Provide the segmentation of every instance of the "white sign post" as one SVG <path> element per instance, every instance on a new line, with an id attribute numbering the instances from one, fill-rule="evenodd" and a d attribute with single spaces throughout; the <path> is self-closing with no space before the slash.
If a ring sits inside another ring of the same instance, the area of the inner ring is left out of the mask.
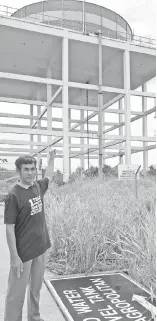
<path id="1" fill-rule="evenodd" d="M 123 164 L 119 164 L 118 167 L 118 179 L 121 180 L 134 180 L 135 182 L 135 194 L 137 199 L 137 181 L 139 178 L 139 171 L 141 167 L 141 164 L 140 166 L 135 164 L 129 164 L 131 165 Z"/>
<path id="2" fill-rule="evenodd" d="M 140 166 L 135 164 L 129 165 L 123 164 L 119 164 L 118 167 L 118 176 L 119 180 L 135 180 L 135 176 L 137 171 L 139 167 Z M 139 174 L 138 177 L 136 178 L 139 178 Z"/>

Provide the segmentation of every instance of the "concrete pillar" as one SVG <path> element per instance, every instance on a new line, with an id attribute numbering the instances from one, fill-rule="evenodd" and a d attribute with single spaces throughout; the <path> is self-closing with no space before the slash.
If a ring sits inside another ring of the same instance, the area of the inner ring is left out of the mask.
<path id="1" fill-rule="evenodd" d="M 40 168 L 40 163 L 42 160 L 41 153 L 38 153 L 37 156 L 37 167 L 38 175 L 38 179 L 41 179 L 42 177 L 42 170 Z M 37 116 L 39 116 L 41 112 L 41 106 L 37 106 Z M 37 135 L 37 142 L 39 142 L 40 144 L 41 140 L 41 135 Z M 41 129 L 41 120 L 39 120 L 38 123 L 37 128 L 40 129 Z M 38 149 L 40 149 L 40 146 L 37 146 Z"/>
<path id="2" fill-rule="evenodd" d="M 83 18 L 82 16 L 83 20 L 83 33 L 86 34 L 86 12 L 85 1 L 82 2 L 83 8 Z"/>
<path id="3" fill-rule="evenodd" d="M 62 9 L 61 22 L 61 27 L 65 28 L 64 27 L 64 0 L 62 0 Z"/>
<path id="4" fill-rule="evenodd" d="M 148 146 L 148 143 L 147 142 L 143 142 L 143 149 L 144 147 L 143 156 L 143 169 L 146 170 L 148 169 L 148 152 L 149 151 L 145 150 L 146 146 Z M 142 121 L 142 133 L 144 137 L 147 137 L 148 134 L 147 129 L 147 116 L 143 116 Z M 147 97 L 142 97 L 142 111 L 145 112 L 147 111 Z M 147 85 L 146 82 L 143 86 L 142 84 L 142 91 L 146 92 L 147 90 Z"/>
<path id="5" fill-rule="evenodd" d="M 47 109 L 47 130 L 52 130 L 52 108 L 50 105 Z M 52 96 L 52 85 L 47 85 L 47 102 L 49 102 L 51 100 Z M 47 78 L 51 78 L 52 77 L 51 66 L 49 66 L 47 72 Z M 48 146 L 50 145 L 52 141 L 52 137 L 50 136 L 48 136 L 47 139 L 47 144 Z M 47 148 L 47 163 L 48 165 L 49 155 L 50 147 Z M 54 167 L 52 170 L 54 171 Z"/>
<path id="6" fill-rule="evenodd" d="M 87 166 L 88 170 L 90 167 L 90 152 L 89 148 L 87 148 L 88 151 L 87 156 L 87 162 L 88 166 L 87 164 L 88 168 Z M 86 90 L 86 104 L 88 107 L 89 103 L 89 92 L 90 91 Z M 89 118 L 88 120 L 89 117 L 89 113 L 87 109 L 87 134 L 89 134 Z M 89 137 L 87 137 L 87 144 L 89 147 Z"/>
<path id="7" fill-rule="evenodd" d="M 131 116 L 131 106 L 129 90 L 130 90 L 130 52 L 127 50 L 125 50 L 124 53 L 124 76 L 124 87 L 125 91 L 124 102 L 124 109 L 125 127 L 125 140 L 126 138 L 125 147 L 125 164 L 131 164 L 131 120 L 130 122 Z"/>
<path id="8" fill-rule="evenodd" d="M 33 111 L 34 107 L 31 103 L 30 108 L 30 128 L 33 124 Z M 30 138 L 30 143 L 33 142 L 33 136 L 31 133 Z M 30 149 L 33 149 L 34 147 L 34 146 L 30 144 Z M 33 154 L 31 153 L 30 153 L 31 155 Z"/>
<path id="9" fill-rule="evenodd" d="M 68 79 L 69 63 L 69 45 L 68 34 L 68 30 L 64 30 L 64 35 L 62 45 L 62 78 L 63 82 L 62 97 L 62 103 L 63 123 L 63 179 L 66 183 L 69 179 L 69 125 L 68 118 L 69 114 L 68 110 L 69 106 L 68 107 L 69 99 Z"/>
<path id="10" fill-rule="evenodd" d="M 41 154 L 39 153 L 38 152 L 37 159 L 37 168 L 39 169 L 40 162 L 41 158 Z M 39 116 L 41 112 L 41 106 L 37 106 L 37 116 Z M 41 135 L 37 135 L 37 142 L 39 142 L 40 144 L 41 140 Z M 39 120 L 37 126 L 38 129 L 41 129 L 41 120 Z M 37 148 L 39 149 L 40 148 L 37 144 Z"/>
<path id="11" fill-rule="evenodd" d="M 70 158 L 71 148 L 71 147 L 69 147 L 69 176 L 72 172 L 72 167 L 71 169 L 72 159 Z M 71 128 L 71 110 L 70 107 L 68 111 L 69 117 L 69 132 Z M 69 144 L 71 144 L 71 137 L 69 137 Z"/>
<path id="12" fill-rule="evenodd" d="M 123 108 L 122 104 L 122 100 L 121 98 L 118 102 L 119 106 L 119 110 L 122 110 Z M 119 135 L 122 135 L 123 137 L 123 126 L 120 126 L 119 129 Z M 123 122 L 123 115 L 121 114 L 119 114 L 119 123 Z M 123 156 L 119 156 L 119 164 L 123 164 Z M 123 143 L 120 143 L 119 146 L 119 152 L 120 150 L 120 153 L 123 148 Z"/>
<path id="13" fill-rule="evenodd" d="M 156 109 L 156 98 L 154 98 L 154 106 Z M 156 128 L 155 126 L 154 133 L 155 138 L 156 136 Z M 156 111 L 155 109 L 155 114 L 154 118 L 156 119 Z M 155 122 L 156 122 L 156 121 L 155 120 Z"/>
<path id="14" fill-rule="evenodd" d="M 82 123 L 81 124 L 80 128 L 81 134 L 84 134 L 84 110 L 81 110 L 80 113 L 80 119 Z M 81 168 L 85 169 L 84 168 L 85 164 L 84 153 L 84 147 L 81 147 L 81 150 L 80 163 Z M 84 139 L 82 136 L 80 140 L 81 145 L 84 145 Z"/>
<path id="15" fill-rule="evenodd" d="M 102 149 L 103 157 L 103 165 L 107 164 L 106 163 L 105 154 L 105 149 Z M 103 112 L 103 133 L 105 130 L 105 112 Z M 105 145 L 105 141 L 103 138 L 103 145 Z"/>
<path id="16" fill-rule="evenodd" d="M 102 36 L 100 31 L 99 36 L 99 84 L 98 101 L 98 105 L 99 109 L 98 114 L 98 122 L 99 140 L 99 174 L 102 175 L 103 156 L 103 113 L 102 109 L 103 103 L 103 99 L 102 82 Z"/>

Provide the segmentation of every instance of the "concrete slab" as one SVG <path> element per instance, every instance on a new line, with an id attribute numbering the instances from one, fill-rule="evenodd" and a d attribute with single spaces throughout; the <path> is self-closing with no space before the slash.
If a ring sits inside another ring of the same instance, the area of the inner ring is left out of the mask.
<path id="1" fill-rule="evenodd" d="M 5 227 L 3 223 L 3 205 L 0 205 L 0 251 L 1 255 L 0 266 L 0 321 L 3 321 L 4 317 L 4 313 L 5 295 L 7 289 L 7 285 L 9 269 L 9 252 L 6 241 L 5 232 Z M 60 311 L 53 298 L 50 294 L 47 288 L 43 282 L 42 291 L 41 289 L 40 308 L 41 316 L 44 320 L 45 321 L 65 321 L 65 320 Z M 23 312 L 23 320 L 21 321 L 27 321 L 27 317 L 26 300 L 25 301 Z M 50 277 L 50 275 L 47 271 L 45 275 Z"/>

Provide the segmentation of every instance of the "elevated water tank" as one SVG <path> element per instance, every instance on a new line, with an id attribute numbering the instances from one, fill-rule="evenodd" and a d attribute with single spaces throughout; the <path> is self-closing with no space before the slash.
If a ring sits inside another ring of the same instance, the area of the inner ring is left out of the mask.
<path id="1" fill-rule="evenodd" d="M 129 25 L 125 19 L 115 12 L 104 7 L 94 4 L 86 2 L 81 1 L 69 0 L 52 0 L 48 1 L 44 1 L 31 4 L 24 7 L 15 12 L 12 16 L 19 18 L 25 18 L 30 21 L 35 22 L 34 21 L 54 26 L 62 27 L 74 30 L 81 32 L 91 33 L 95 33 L 97 30 L 101 30 L 103 36 L 125 40 L 130 39 L 132 35 L 132 31 Z"/>

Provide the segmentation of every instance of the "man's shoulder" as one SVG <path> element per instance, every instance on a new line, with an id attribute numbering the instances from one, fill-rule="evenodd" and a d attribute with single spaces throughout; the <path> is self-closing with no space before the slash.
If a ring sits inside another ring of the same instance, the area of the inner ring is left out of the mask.
<path id="1" fill-rule="evenodd" d="M 18 186 L 16 183 L 15 185 L 11 187 L 8 191 L 7 195 L 11 195 L 9 196 L 13 195 L 16 196 L 18 192 Z"/>
<path id="2" fill-rule="evenodd" d="M 16 184 L 15 186 L 14 186 L 10 189 L 8 191 L 5 197 L 5 204 L 7 204 L 11 202 L 12 203 L 17 203 L 18 195 L 18 189 Z"/>

